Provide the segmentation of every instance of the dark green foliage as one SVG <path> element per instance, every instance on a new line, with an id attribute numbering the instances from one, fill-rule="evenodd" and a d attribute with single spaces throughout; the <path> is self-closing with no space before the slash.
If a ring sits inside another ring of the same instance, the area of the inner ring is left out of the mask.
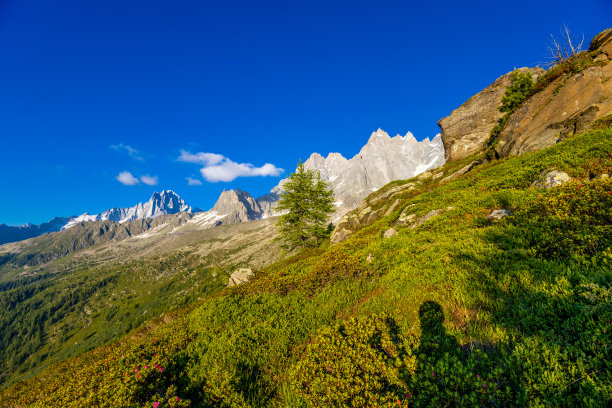
<path id="1" fill-rule="evenodd" d="M 326 226 L 330 214 L 334 211 L 333 202 L 333 193 L 326 182 L 321 179 L 318 173 L 313 170 L 306 170 L 304 164 L 300 161 L 295 172 L 291 174 L 287 182 L 283 185 L 284 191 L 281 195 L 277 209 L 286 212 L 279 218 L 278 226 L 286 247 L 290 249 L 317 246 L 330 232 Z"/>
<path id="2" fill-rule="evenodd" d="M 505 93 L 501 100 L 502 104 L 499 108 L 500 112 L 512 113 L 530 96 L 533 89 L 534 83 L 530 72 L 523 73 L 517 70 L 513 72 L 511 79 L 511 84 L 506 88 Z"/>
<path id="3" fill-rule="evenodd" d="M 127 264 L 102 267 L 84 267 L 74 270 L 65 270 L 56 274 L 47 273 L 5 282 L 0 285 L 0 360 L 3 369 L 0 373 L 0 384 L 13 379 L 24 373 L 33 372 L 55 360 L 76 355 L 119 337 L 161 313 L 194 301 L 200 295 L 217 291 L 223 287 L 223 283 L 211 278 L 209 268 L 198 267 L 199 258 L 185 254 L 174 254 L 147 261 L 133 261 Z"/>
<path id="4" fill-rule="evenodd" d="M 498 110 L 506 113 L 503 117 L 499 119 L 497 124 L 493 127 L 488 141 L 487 142 L 487 147 L 493 146 L 504 127 L 512 114 L 526 99 L 530 97 L 533 91 L 534 85 L 531 73 L 527 72 L 525 73 L 515 70 L 512 75 L 511 79 L 511 83 L 506 89 L 501 101 L 502 103 Z M 491 155 L 494 149 L 490 149 L 487 153 L 487 158 L 492 159 Z"/>

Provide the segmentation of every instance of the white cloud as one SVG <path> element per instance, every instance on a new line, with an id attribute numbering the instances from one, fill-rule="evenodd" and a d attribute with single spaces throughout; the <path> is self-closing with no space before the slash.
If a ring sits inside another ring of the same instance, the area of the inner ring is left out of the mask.
<path id="1" fill-rule="evenodd" d="M 144 158 L 142 156 L 140 151 L 128 145 L 124 145 L 123 143 L 119 143 L 118 145 L 110 145 L 110 148 L 117 151 L 123 151 L 127 153 L 128 155 L 136 160 L 140 161 L 144 161 Z"/>
<path id="2" fill-rule="evenodd" d="M 201 164 L 207 166 L 215 165 L 219 163 L 225 159 L 223 155 L 212 153 L 207 153 L 201 152 L 194 154 L 184 150 L 181 150 L 181 154 L 178 159 L 178 161 Z"/>
<path id="3" fill-rule="evenodd" d="M 153 186 L 158 184 L 158 178 L 159 177 L 155 176 L 144 175 L 140 177 L 140 179 L 143 183 L 148 185 Z"/>
<path id="4" fill-rule="evenodd" d="M 239 177 L 274 176 L 279 176 L 284 170 L 268 162 L 259 168 L 249 163 L 237 163 L 222 155 L 213 153 L 205 153 L 201 152 L 194 154 L 181 149 L 181 154 L 178 160 L 185 162 L 201 164 L 205 166 L 199 170 L 204 179 L 209 182 L 229 182 Z M 199 185 L 200 181 L 187 177 L 189 185 Z"/>
<path id="5" fill-rule="evenodd" d="M 283 169 L 275 167 L 273 164 L 267 163 L 260 167 L 256 167 L 249 163 L 236 163 L 226 158 L 222 163 L 213 166 L 203 167 L 200 171 L 205 180 L 212 182 L 216 182 L 221 181 L 228 182 L 240 177 L 271 176 L 279 176 Z"/>
<path id="6" fill-rule="evenodd" d="M 188 183 L 188 185 L 195 186 L 200 186 L 203 184 L 200 180 L 189 177 L 186 177 L 186 179 Z"/>
<path id="7" fill-rule="evenodd" d="M 125 185 L 135 185 L 139 183 L 140 181 L 136 178 L 129 172 L 128 171 L 124 171 L 120 173 L 119 174 L 116 178 L 118 181 Z"/>

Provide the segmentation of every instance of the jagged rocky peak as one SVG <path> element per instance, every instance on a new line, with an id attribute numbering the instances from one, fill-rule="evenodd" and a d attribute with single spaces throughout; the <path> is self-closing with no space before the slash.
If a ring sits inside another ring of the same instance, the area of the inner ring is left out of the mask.
<path id="1" fill-rule="evenodd" d="M 338 153 L 330 153 L 326 158 L 314 152 L 304 164 L 307 169 L 318 171 L 323 179 L 327 180 L 334 191 L 337 211 L 333 219 L 339 219 L 343 214 L 357 206 L 362 199 L 377 189 L 394 180 L 411 178 L 425 171 L 444 164 L 444 147 L 439 134 L 430 141 L 428 137 L 419 143 L 410 131 L 405 136 L 397 135 L 391 138 L 388 133 L 380 129 L 372 133 L 366 145 L 364 145 L 359 153 L 349 160 Z M 274 196 L 278 197 L 286 178 L 274 188 L 271 193 L 258 199 L 265 216 L 274 215 Z"/>
<path id="2" fill-rule="evenodd" d="M 323 178 L 328 179 L 332 179 L 337 176 L 346 166 L 349 160 L 345 158 L 339 153 L 329 153 L 327 157 L 325 158 L 318 153 L 313 153 L 304 164 L 306 169 L 318 171 Z"/>
<path id="3" fill-rule="evenodd" d="M 150 218 L 154 218 L 166 214 L 174 214 L 180 212 L 194 213 L 203 211 L 201 209 L 187 205 L 183 199 L 177 194 L 171 190 L 165 190 L 160 192 L 155 192 L 147 202 L 138 204 L 132 207 L 124 208 L 115 207 L 98 214 L 91 215 L 86 213 L 69 221 L 62 229 L 66 229 L 71 227 L 80 222 L 97 221 L 107 220 L 122 223 L 139 219 Z"/>
<path id="4" fill-rule="evenodd" d="M 393 142 L 404 143 L 419 143 L 411 132 L 407 132 L 405 136 L 402 136 L 398 134 L 396 136 L 392 137 L 386 132 L 379 127 L 378 130 L 372 133 L 370 137 L 366 146 L 371 145 L 380 144 L 387 145 L 395 143 Z"/>
<path id="5" fill-rule="evenodd" d="M 261 218 L 262 210 L 257 202 L 248 192 L 237 189 L 235 190 L 223 190 L 220 196 L 212 210 L 217 214 L 225 216 L 224 223 L 229 223 L 242 222 Z"/>

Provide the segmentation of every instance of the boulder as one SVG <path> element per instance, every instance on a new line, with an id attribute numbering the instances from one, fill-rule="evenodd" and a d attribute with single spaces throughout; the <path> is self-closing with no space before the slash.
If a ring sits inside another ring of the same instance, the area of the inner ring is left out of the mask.
<path id="1" fill-rule="evenodd" d="M 397 235 L 397 231 L 393 228 L 390 228 L 384 232 L 384 238 L 387 239 L 393 237 Z"/>
<path id="2" fill-rule="evenodd" d="M 231 274 L 228 282 L 227 287 L 230 287 L 248 282 L 250 278 L 253 274 L 253 271 L 249 268 L 240 268 Z"/>
<path id="3" fill-rule="evenodd" d="M 510 211 L 509 211 L 505 209 L 496 209 L 498 210 L 493 210 L 487 217 L 487 219 L 492 220 L 499 220 L 505 217 L 510 215 Z"/>
<path id="4" fill-rule="evenodd" d="M 561 171 L 555 170 L 550 171 L 545 171 L 532 183 L 531 187 L 536 188 L 540 188 L 549 189 L 559 185 L 561 185 L 571 181 L 570 176 L 566 173 Z"/>
<path id="5" fill-rule="evenodd" d="M 514 72 L 509 72 L 496 80 L 490 85 L 457 108 L 448 116 L 438 121 L 441 131 L 441 135 L 445 150 L 446 161 L 457 160 L 481 151 L 493 128 L 504 114 L 498 110 L 507 86 L 511 84 L 511 77 Z M 528 72 L 532 73 L 534 80 L 545 71 L 540 68 L 520 68 L 520 72 Z"/>

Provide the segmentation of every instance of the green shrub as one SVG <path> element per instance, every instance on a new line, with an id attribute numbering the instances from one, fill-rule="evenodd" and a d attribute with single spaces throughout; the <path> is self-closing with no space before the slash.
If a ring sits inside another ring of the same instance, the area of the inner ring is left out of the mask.
<path id="1" fill-rule="evenodd" d="M 518 239 L 525 241 L 527 247 L 531 248 L 538 256 L 549 259 L 579 259 L 584 261 L 609 263 L 609 250 L 612 246 L 612 180 L 607 179 L 587 182 L 574 182 L 543 192 L 525 208 L 517 212 L 511 219 L 511 223 L 515 226 Z"/>
<path id="2" fill-rule="evenodd" d="M 331 328 L 324 329 L 308 344 L 303 358 L 291 369 L 292 387 L 294 392 L 306 399 L 312 407 L 376 407 L 407 406 L 410 397 L 405 380 L 414 369 L 415 363 L 414 357 L 407 353 L 395 322 L 386 315 L 376 315 L 359 319 L 352 318 Z"/>
<path id="3" fill-rule="evenodd" d="M 534 83 L 530 72 L 523 73 L 517 70 L 512 73 L 511 84 L 507 86 L 499 108 L 500 112 L 507 113 L 499 119 L 497 124 L 493 127 L 486 145 L 489 147 L 494 146 L 499 135 L 505 127 L 507 122 L 514 111 L 527 99 L 531 96 L 534 87 Z M 490 160 L 493 159 L 494 149 L 488 149 L 485 156 Z"/>

